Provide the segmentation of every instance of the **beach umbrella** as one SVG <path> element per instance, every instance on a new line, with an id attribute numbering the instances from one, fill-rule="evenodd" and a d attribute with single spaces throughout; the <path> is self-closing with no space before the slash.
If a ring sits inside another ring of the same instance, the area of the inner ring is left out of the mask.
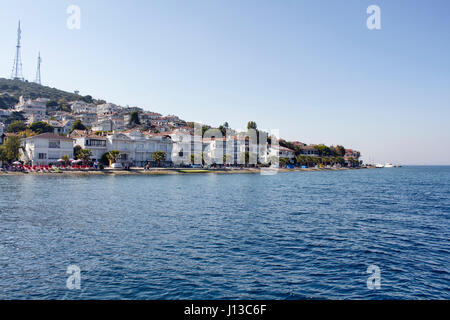
<path id="1" fill-rule="evenodd" d="M 15 165 L 22 165 L 22 163 L 18 161 L 16 161 L 11 164 Z"/>
<path id="2" fill-rule="evenodd" d="M 58 159 L 57 162 L 65 162 L 65 160 L 63 159 Z"/>

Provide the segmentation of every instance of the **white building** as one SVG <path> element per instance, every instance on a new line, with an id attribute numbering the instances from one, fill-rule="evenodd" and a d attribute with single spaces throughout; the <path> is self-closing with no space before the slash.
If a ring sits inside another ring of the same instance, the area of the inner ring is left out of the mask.
<path id="1" fill-rule="evenodd" d="M 245 135 L 241 135 L 222 137 L 201 138 L 200 135 L 193 135 L 188 130 L 178 129 L 170 133 L 173 143 L 172 156 L 174 164 L 192 164 L 191 154 L 198 155 L 194 162 L 198 164 L 202 163 L 201 159 L 201 154 L 203 154 L 203 159 L 206 164 L 220 164 L 237 165 L 244 164 L 247 159 L 252 164 L 267 161 L 267 147 L 262 148 L 256 142 L 252 143 Z M 244 158 L 248 154 L 249 159 Z"/>
<path id="2" fill-rule="evenodd" d="M 94 104 L 90 104 L 83 101 L 75 101 L 71 106 L 72 111 L 74 114 L 91 113 L 97 113 L 97 106 Z"/>
<path id="3" fill-rule="evenodd" d="M 107 119 L 103 119 L 98 121 L 92 125 L 92 130 L 95 131 L 103 131 L 108 132 L 113 131 L 113 123 L 111 120 Z"/>
<path id="4" fill-rule="evenodd" d="M 112 150 L 120 151 L 119 162 L 127 162 L 139 167 L 145 166 L 146 163 L 150 163 L 154 164 L 153 155 L 156 151 L 163 151 L 166 155 L 165 165 L 169 165 L 172 160 L 172 150 L 173 144 L 171 139 L 169 136 L 159 135 L 144 135 L 138 130 L 127 133 L 118 133 L 107 136 L 107 148 L 108 152 Z"/>
<path id="5" fill-rule="evenodd" d="M 52 117 L 60 121 L 64 121 L 68 120 L 73 122 L 74 120 L 75 122 L 75 117 L 70 113 L 62 111 L 59 111 L 52 113 Z"/>
<path id="6" fill-rule="evenodd" d="M 152 112 L 145 112 L 140 114 L 140 119 L 141 123 L 145 123 L 150 124 L 150 121 L 155 120 L 156 120 L 162 117 L 162 115 L 158 113 Z"/>
<path id="7" fill-rule="evenodd" d="M 112 122 L 113 126 L 112 130 L 118 130 L 116 131 L 123 130 L 127 127 L 126 126 L 124 119 L 124 116 L 119 114 L 115 114 L 111 116 L 110 119 Z"/>
<path id="8" fill-rule="evenodd" d="M 72 137 L 75 139 L 75 145 L 79 146 L 83 149 L 89 149 L 92 153 L 91 160 L 96 161 L 94 160 L 100 161 L 103 155 L 109 151 L 112 151 L 107 149 L 107 138 L 103 136 L 100 136 L 90 133 L 86 134 L 76 135 Z"/>
<path id="9" fill-rule="evenodd" d="M 51 133 L 42 134 L 23 139 L 22 142 L 24 149 L 21 153 L 21 160 L 26 163 L 30 163 L 33 165 L 47 165 L 51 163 L 56 164 L 58 159 L 66 155 L 73 159 L 73 139 L 61 136 Z"/>
<path id="10" fill-rule="evenodd" d="M 270 161 L 271 157 L 276 156 L 277 156 L 280 158 L 287 158 L 291 160 L 293 160 L 295 157 L 295 151 L 291 149 L 281 146 L 269 146 L 268 149 L 268 161 Z"/>
<path id="11" fill-rule="evenodd" d="M 96 113 L 83 113 L 75 115 L 75 119 L 78 120 L 79 120 L 87 127 L 94 126 L 97 122 L 98 118 Z"/>
<path id="12" fill-rule="evenodd" d="M 54 128 L 54 133 L 57 134 L 63 134 L 67 135 L 69 133 L 73 126 L 74 121 L 72 120 L 66 120 L 62 121 L 54 120 L 45 120 L 44 122 L 48 123 L 50 125 Z"/>
<path id="13" fill-rule="evenodd" d="M 23 97 L 21 96 L 18 103 L 14 109 L 19 112 L 24 112 L 28 124 L 39 121 L 43 121 L 46 117 L 46 105 L 49 99 L 39 98 L 35 100 L 29 100 L 25 101 Z"/>
<path id="14" fill-rule="evenodd" d="M 102 104 L 97 106 L 97 114 L 99 118 L 100 118 L 106 115 L 112 115 L 112 114 L 120 112 L 122 109 L 122 108 L 114 104 L 110 103 L 105 103 L 107 104 Z"/>
<path id="15" fill-rule="evenodd" d="M 319 155 L 318 151 L 314 145 L 303 145 L 305 146 L 301 146 L 300 153 L 301 155 L 314 157 L 318 157 Z"/>
<path id="16" fill-rule="evenodd" d="M 295 151 L 289 148 L 283 147 L 284 146 L 279 146 L 279 157 L 282 158 L 289 158 L 291 160 L 295 158 Z"/>

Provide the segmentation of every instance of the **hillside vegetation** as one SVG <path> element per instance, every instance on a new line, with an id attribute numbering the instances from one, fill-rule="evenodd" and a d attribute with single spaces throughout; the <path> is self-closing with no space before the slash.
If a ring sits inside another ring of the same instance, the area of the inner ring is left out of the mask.
<path id="1" fill-rule="evenodd" d="M 71 101 L 78 100 L 82 98 L 81 96 L 74 93 L 63 91 L 58 89 L 40 85 L 32 82 L 25 82 L 14 80 L 0 78 L 0 108 L 5 109 L 13 106 L 17 103 L 20 96 L 22 95 L 26 99 L 46 98 L 57 101 L 61 99 L 65 99 L 67 101 Z M 10 96 L 3 94 L 7 92 Z"/>

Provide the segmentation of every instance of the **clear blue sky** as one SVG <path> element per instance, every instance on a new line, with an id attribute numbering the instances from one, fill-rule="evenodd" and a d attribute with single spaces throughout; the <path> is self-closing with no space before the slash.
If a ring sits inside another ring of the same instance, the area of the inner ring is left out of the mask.
<path id="1" fill-rule="evenodd" d="M 34 80 L 37 54 L 40 49 L 43 58 L 42 77 L 44 84 L 70 91 L 74 90 L 123 105 L 138 106 L 165 114 L 176 114 L 186 120 L 218 125 L 227 120 L 233 128 L 244 128 L 248 120 L 254 120 L 263 129 L 279 128 L 283 137 L 308 143 L 340 144 L 360 150 L 365 160 L 410 164 L 450 164 L 450 0 L 417 1 L 345 0 L 315 1 L 271 0 L 140 1 L 82 0 L 60 1 L 18 0 L 12 1 L 0 0 L 0 24 L 2 48 L 0 52 L 0 77 L 10 77 L 15 48 L 17 21 L 21 18 L 23 31 L 23 61 L 24 77 Z M 371 3 L 381 7 L 381 30 L 371 31 L 366 28 L 366 9 Z M 66 27 L 67 7 L 76 3 L 81 9 L 81 30 L 70 30 Z"/>

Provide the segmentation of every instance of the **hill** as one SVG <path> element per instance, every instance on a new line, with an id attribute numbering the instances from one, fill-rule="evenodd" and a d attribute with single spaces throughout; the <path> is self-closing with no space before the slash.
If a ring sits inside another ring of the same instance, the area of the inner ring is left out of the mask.
<path id="1" fill-rule="evenodd" d="M 45 86 L 40 85 L 36 83 L 26 81 L 22 81 L 0 78 L 0 108 L 5 109 L 13 106 L 17 103 L 20 96 L 23 96 L 27 99 L 46 98 L 57 101 L 64 98 L 67 101 L 81 100 L 82 96 L 76 94 Z M 7 92 L 10 96 L 3 94 Z"/>

